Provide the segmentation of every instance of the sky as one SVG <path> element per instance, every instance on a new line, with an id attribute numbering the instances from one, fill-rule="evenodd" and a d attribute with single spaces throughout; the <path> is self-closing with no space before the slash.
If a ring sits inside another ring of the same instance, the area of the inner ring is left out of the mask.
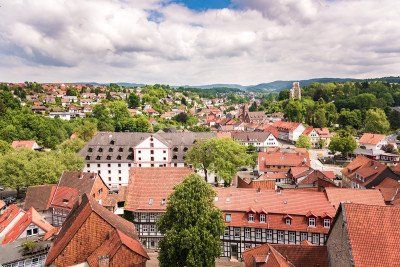
<path id="1" fill-rule="evenodd" d="M 321 77 L 365 78 L 400 75 L 400 0 L 196 0 L 0 0 L 0 81 L 7 82 L 35 81 L 40 82 L 130 82 L 151 84 L 160 83 L 175 85 L 196 85 L 223 83 L 250 85 L 277 80 L 294 80 Z"/>

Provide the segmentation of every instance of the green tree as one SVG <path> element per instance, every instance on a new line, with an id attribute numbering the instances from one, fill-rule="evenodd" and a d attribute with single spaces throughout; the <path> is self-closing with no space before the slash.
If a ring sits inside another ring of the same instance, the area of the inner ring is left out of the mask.
<path id="1" fill-rule="evenodd" d="M 139 107 L 140 103 L 140 99 L 139 96 L 138 96 L 134 93 L 130 93 L 129 97 L 128 98 L 128 107 L 131 108 L 135 108 Z"/>
<path id="2" fill-rule="evenodd" d="M 79 138 L 75 138 L 73 139 L 68 139 L 66 140 L 57 147 L 57 148 L 63 152 L 69 152 L 76 153 L 78 152 L 84 147 L 85 143 L 86 142 Z"/>
<path id="3" fill-rule="evenodd" d="M 186 163 L 203 170 L 207 181 L 209 171 L 215 174 L 218 179 L 223 179 L 226 185 L 230 184 L 234 175 L 235 175 L 239 167 L 254 165 L 252 161 L 252 157 L 246 153 L 246 149 L 247 148 L 232 140 L 227 138 L 212 138 L 210 139 L 198 141 L 195 145 L 191 147 L 186 155 Z"/>
<path id="4" fill-rule="evenodd" d="M 315 113 L 314 123 L 315 127 L 322 128 L 327 126 L 327 122 L 326 113 L 325 109 L 321 108 L 319 108 Z"/>
<path id="5" fill-rule="evenodd" d="M 9 143 L 3 140 L 0 140 L 0 156 L 6 154 L 8 152 L 12 149 Z"/>
<path id="6" fill-rule="evenodd" d="M 305 112 L 304 108 L 301 102 L 296 100 L 290 100 L 284 109 L 284 117 L 290 121 L 299 122 L 303 122 L 303 115 Z"/>
<path id="7" fill-rule="evenodd" d="M 222 235 L 224 230 L 224 223 L 221 211 L 214 205 L 215 191 L 198 174 L 190 174 L 182 183 L 175 186 L 174 191 L 168 198 L 166 211 L 157 222 L 158 228 L 164 236 L 159 244 L 160 250 L 158 258 L 161 266 L 192 267 L 202 266 L 207 267 L 215 266 L 215 259 L 220 255 L 221 251 L 220 235 Z"/>
<path id="8" fill-rule="evenodd" d="M 89 141 L 94 135 L 97 131 L 97 126 L 94 122 L 87 120 L 83 120 L 82 122 L 77 125 L 74 131 L 77 135 L 78 137 L 84 141 Z"/>
<path id="9" fill-rule="evenodd" d="M 371 109 L 366 112 L 365 122 L 365 126 L 364 129 L 366 132 L 377 133 L 381 133 L 383 134 L 388 132 L 390 128 L 390 126 L 389 122 L 385 113 L 382 109 L 376 108 L 375 109 Z"/>
<path id="10" fill-rule="evenodd" d="M 256 102 L 254 101 L 250 107 L 249 106 L 249 111 L 252 112 L 257 111 L 258 107 Z"/>
<path id="11" fill-rule="evenodd" d="M 310 137 L 306 135 L 301 135 L 297 141 L 295 145 L 297 147 L 301 148 L 305 148 L 310 149 L 312 145 Z"/>
<path id="12" fill-rule="evenodd" d="M 336 133 L 331 139 L 329 146 L 329 150 L 335 153 L 340 152 L 343 156 L 347 157 L 349 153 L 352 153 L 357 147 L 357 143 L 353 137 L 350 133 L 343 130 L 341 130 Z"/>

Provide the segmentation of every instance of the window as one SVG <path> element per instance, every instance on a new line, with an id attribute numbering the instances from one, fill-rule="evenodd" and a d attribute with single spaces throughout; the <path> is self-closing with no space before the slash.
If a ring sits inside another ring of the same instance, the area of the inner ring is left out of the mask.
<path id="1" fill-rule="evenodd" d="M 272 230 L 267 230 L 267 238 L 268 240 L 272 240 L 273 236 L 273 234 Z"/>
<path id="2" fill-rule="evenodd" d="M 308 239 L 307 234 L 307 233 L 302 232 L 300 235 L 300 241 L 303 241 Z"/>
<path id="3" fill-rule="evenodd" d="M 166 152 L 166 150 L 163 150 L 164 155 Z"/>
<path id="4" fill-rule="evenodd" d="M 324 219 L 324 227 L 326 228 L 330 228 L 330 219 Z"/>
<path id="5" fill-rule="evenodd" d="M 107 164 L 108 168 L 112 167 L 111 166 L 111 164 Z"/>
<path id="6" fill-rule="evenodd" d="M 260 214 L 260 218 L 259 218 L 261 223 L 265 223 L 266 221 L 266 215 L 264 214 Z"/>
<path id="7" fill-rule="evenodd" d="M 251 236 L 251 229 L 249 228 L 245 228 L 245 238 L 250 238 Z"/>
<path id="8" fill-rule="evenodd" d="M 151 161 L 154 161 L 154 157 L 151 157 Z"/>
<path id="9" fill-rule="evenodd" d="M 87 164 L 88 169 L 90 166 L 90 164 Z"/>
<path id="10" fill-rule="evenodd" d="M 254 222 L 254 214 L 253 213 L 249 213 L 248 216 L 248 221 L 250 222 Z"/>
<path id="11" fill-rule="evenodd" d="M 138 150 L 138 153 L 141 154 L 141 150 Z"/>
<path id="12" fill-rule="evenodd" d="M 234 228 L 234 237 L 240 237 L 240 228 Z"/>
<path id="13" fill-rule="evenodd" d="M 148 225 L 143 225 L 143 229 L 142 227 L 144 233 L 147 233 L 148 231 Z"/>
<path id="14" fill-rule="evenodd" d="M 96 164 L 98 165 L 96 166 L 100 168 L 100 164 Z"/>
<path id="15" fill-rule="evenodd" d="M 150 224 L 150 232 L 156 232 L 156 227 L 153 223 L 151 226 Z"/>
<path id="16" fill-rule="evenodd" d="M 141 220 L 147 220 L 147 214 L 143 213 L 141 215 Z"/>
<path id="17" fill-rule="evenodd" d="M 156 218 L 156 214 L 152 213 L 150 215 L 150 220 L 154 221 Z"/>
<path id="18" fill-rule="evenodd" d="M 290 218 L 286 218 L 285 221 L 286 226 L 287 225 L 291 225 L 291 219 Z"/>
<path id="19" fill-rule="evenodd" d="M 86 156 L 86 160 L 90 160 L 91 157 L 88 155 Z"/>
<path id="20" fill-rule="evenodd" d="M 313 234 L 312 237 L 312 243 L 314 244 L 318 244 L 319 242 L 319 234 Z"/>
<path id="21" fill-rule="evenodd" d="M 163 157 L 163 160 L 166 160 L 166 157 Z"/>
<path id="22" fill-rule="evenodd" d="M 154 150 L 150 150 L 150 154 L 154 154 Z"/>
<path id="23" fill-rule="evenodd" d="M 177 159 L 177 155 L 173 155 L 172 159 Z"/>
<path id="24" fill-rule="evenodd" d="M 118 151 L 121 152 L 123 152 L 123 148 L 121 146 Z"/>
<path id="25" fill-rule="evenodd" d="M 30 236 L 32 235 L 32 229 L 28 229 L 27 232 L 28 233 L 25 235 Z"/>
<path id="26" fill-rule="evenodd" d="M 229 227 L 225 227 L 224 236 L 227 237 L 229 236 Z"/>
<path id="27" fill-rule="evenodd" d="M 110 182 L 111 181 L 111 177 L 108 177 L 108 181 Z"/>
<path id="28" fill-rule="evenodd" d="M 121 174 L 121 170 L 118 170 L 118 173 Z"/>
<path id="29" fill-rule="evenodd" d="M 225 221 L 227 222 L 231 222 L 231 214 L 226 214 L 225 217 Z"/>
<path id="30" fill-rule="evenodd" d="M 98 152 L 103 152 L 103 148 L 100 148 L 99 147 Z"/>
<path id="31" fill-rule="evenodd" d="M 183 151 L 185 152 L 189 149 L 187 147 L 184 147 Z"/>
<path id="32" fill-rule="evenodd" d="M 120 177 L 118 177 L 120 182 L 121 180 L 122 182 L 122 178 Z"/>
<path id="33" fill-rule="evenodd" d="M 103 190 L 103 188 L 101 188 L 98 190 L 98 194 L 102 194 Z"/>
<path id="34" fill-rule="evenodd" d="M 284 232 L 282 231 L 278 231 L 278 241 L 284 241 Z"/>
<path id="35" fill-rule="evenodd" d="M 175 152 L 179 151 L 178 150 L 178 147 L 174 147 L 173 150 Z"/>
<path id="36" fill-rule="evenodd" d="M 129 162 L 128 167 L 131 167 L 131 163 L 130 164 Z"/>
<path id="37" fill-rule="evenodd" d="M 93 148 L 88 148 L 88 152 L 92 152 L 93 150 Z"/>
<path id="38" fill-rule="evenodd" d="M 108 174 L 111 174 L 111 170 L 108 170 Z"/>
<path id="39" fill-rule="evenodd" d="M 296 242 L 296 237 L 295 232 L 289 232 L 289 242 Z"/>
<path id="40" fill-rule="evenodd" d="M 261 230 L 262 229 L 256 229 L 256 238 L 259 239 L 260 239 L 262 235 Z"/>
<path id="41" fill-rule="evenodd" d="M 309 218 L 309 222 L 308 225 L 309 223 L 309 227 L 315 227 L 316 225 L 315 218 L 311 217 L 313 218 Z"/>
<path id="42" fill-rule="evenodd" d="M 150 167 L 154 167 L 154 164 L 151 164 Z"/>
<path id="43" fill-rule="evenodd" d="M 111 156 L 109 154 L 106 159 L 109 160 L 111 160 Z"/>
<path id="44" fill-rule="evenodd" d="M 111 146 L 109 149 L 109 152 L 113 152 L 113 148 Z"/>

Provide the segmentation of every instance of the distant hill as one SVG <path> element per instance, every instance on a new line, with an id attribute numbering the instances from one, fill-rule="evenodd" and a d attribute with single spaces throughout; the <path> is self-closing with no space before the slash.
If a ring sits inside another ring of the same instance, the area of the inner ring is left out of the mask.
<path id="1" fill-rule="evenodd" d="M 248 86 L 247 85 L 246 90 L 252 91 L 271 90 L 275 91 L 279 91 L 293 87 L 292 86 L 293 82 L 300 82 L 301 87 L 302 86 L 306 86 L 316 82 L 320 83 L 339 82 L 340 82 L 354 81 L 358 79 L 346 78 L 312 78 L 314 79 L 303 80 L 281 81 L 275 81 L 267 83 L 263 83 L 256 85 L 252 86 Z"/>

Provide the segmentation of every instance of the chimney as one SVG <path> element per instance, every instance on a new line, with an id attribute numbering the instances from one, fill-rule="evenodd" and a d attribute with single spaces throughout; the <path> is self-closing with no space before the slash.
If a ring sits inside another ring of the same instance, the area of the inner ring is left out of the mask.
<path id="1" fill-rule="evenodd" d="M 98 259 L 98 266 L 101 267 L 109 267 L 110 263 L 109 265 L 109 257 L 106 255 L 102 256 L 99 256 Z"/>

